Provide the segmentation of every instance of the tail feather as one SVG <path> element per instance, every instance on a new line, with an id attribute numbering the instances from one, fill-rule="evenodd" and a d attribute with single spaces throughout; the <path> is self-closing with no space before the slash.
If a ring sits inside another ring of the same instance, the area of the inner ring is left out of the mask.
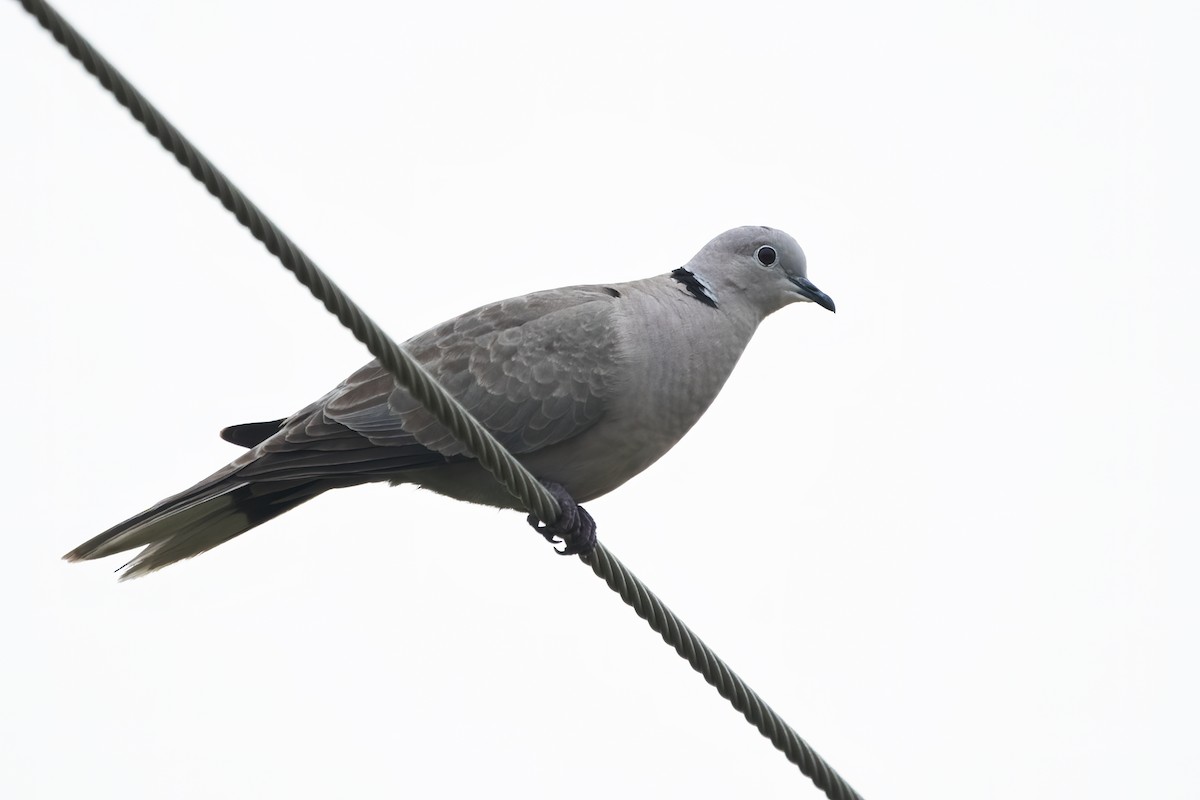
<path id="1" fill-rule="evenodd" d="M 207 551 L 319 495 L 329 487 L 314 481 L 290 481 L 251 483 L 235 481 L 206 486 L 202 484 L 166 500 L 84 543 L 63 557 L 69 561 L 90 560 L 141 547 L 145 548 L 123 567 L 122 580 L 140 576 Z"/>
<path id="2" fill-rule="evenodd" d="M 233 483 L 219 487 L 194 487 L 185 492 L 166 499 L 146 510 L 118 524 L 90 539 L 62 557 L 71 562 L 101 558 L 150 544 L 162 537 L 164 526 L 178 527 L 186 524 L 189 513 L 199 506 L 214 504 L 218 499 L 245 484 Z"/>
<path id="3" fill-rule="evenodd" d="M 234 444 L 248 448 L 252 448 L 279 432 L 287 421 L 287 417 L 272 421 L 240 424 L 227 427 L 220 431 L 221 438 Z"/>

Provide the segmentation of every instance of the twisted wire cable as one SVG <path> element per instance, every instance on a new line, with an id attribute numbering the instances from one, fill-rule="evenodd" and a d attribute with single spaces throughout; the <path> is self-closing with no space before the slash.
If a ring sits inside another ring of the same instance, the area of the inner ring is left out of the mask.
<path id="1" fill-rule="evenodd" d="M 861 800 L 861 796 L 806 742 L 734 672 L 716 654 L 622 563 L 606 549 L 598 544 L 594 551 L 582 558 L 630 607 L 682 657 L 792 763 L 832 800 Z"/>
<path id="2" fill-rule="evenodd" d="M 317 265 L 173 126 L 149 101 L 44 0 L 19 0 L 24 8 L 156 138 L 215 197 L 392 373 L 399 383 L 434 414 L 527 509 L 545 522 L 555 522 L 561 512 L 552 494 L 417 363 L 354 303 Z M 592 553 L 580 557 L 656 631 L 821 790 L 832 800 L 859 800 L 860 796 L 637 578 L 598 542 Z"/>

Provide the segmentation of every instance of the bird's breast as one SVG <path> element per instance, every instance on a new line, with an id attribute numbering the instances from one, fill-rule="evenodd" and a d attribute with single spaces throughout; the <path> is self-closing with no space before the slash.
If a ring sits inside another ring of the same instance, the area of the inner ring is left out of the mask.
<path id="1" fill-rule="evenodd" d="M 725 383 L 754 332 L 757 319 L 746 319 L 725 313 L 722 309 L 703 306 L 684 294 L 632 296 L 628 308 L 620 309 L 617 324 L 620 333 L 621 375 L 607 404 L 603 420 L 571 442 L 571 467 L 560 482 L 572 489 L 580 501 L 609 492 L 658 460 L 686 434 L 709 407 Z"/>

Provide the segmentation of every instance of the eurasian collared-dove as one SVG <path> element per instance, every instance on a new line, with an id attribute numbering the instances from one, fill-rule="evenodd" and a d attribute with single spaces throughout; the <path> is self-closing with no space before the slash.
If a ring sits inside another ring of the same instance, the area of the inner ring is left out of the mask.
<path id="1" fill-rule="evenodd" d="M 575 501 L 584 502 L 615 489 L 665 454 L 693 425 L 714 400 L 761 321 L 780 307 L 805 300 L 834 311 L 834 302 L 807 279 L 805 256 L 794 238 L 767 227 L 743 227 L 725 232 L 705 245 L 687 265 L 664 275 L 627 283 L 575 286 L 539 292 L 486 305 L 443 323 L 409 340 L 404 347 L 540 480 L 560 486 Z M 453 498 L 505 508 L 517 508 L 517 501 L 466 453 L 463 446 L 373 360 L 332 391 L 286 419 L 233 426 L 222 431 L 223 438 L 250 449 L 206 479 L 89 540 L 65 556 L 68 561 L 98 558 L 140 547 L 146 548 L 125 566 L 124 578 L 141 575 L 210 549 L 330 489 L 374 481 L 415 484 Z"/>

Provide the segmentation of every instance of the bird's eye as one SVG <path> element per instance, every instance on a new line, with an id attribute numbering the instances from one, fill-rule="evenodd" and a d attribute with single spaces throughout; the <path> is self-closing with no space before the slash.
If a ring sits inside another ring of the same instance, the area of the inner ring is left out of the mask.
<path id="1" fill-rule="evenodd" d="M 777 254 L 774 248 L 770 246 L 765 245 L 758 248 L 755 254 L 758 261 L 762 266 L 769 267 L 776 263 L 777 259 Z"/>

